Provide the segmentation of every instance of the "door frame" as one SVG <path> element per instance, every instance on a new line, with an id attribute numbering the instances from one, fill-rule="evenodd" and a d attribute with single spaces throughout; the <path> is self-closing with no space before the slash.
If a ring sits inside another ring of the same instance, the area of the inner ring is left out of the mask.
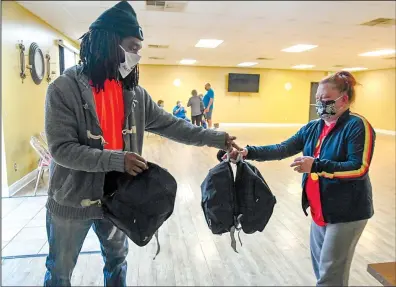
<path id="1" fill-rule="evenodd" d="M 316 102 L 316 100 L 314 100 L 313 93 L 314 92 L 316 96 L 317 87 L 319 86 L 319 82 L 311 82 L 310 85 L 310 89 L 309 104 L 308 121 L 314 120 L 318 118 L 320 118 L 316 115 L 316 111 L 314 114 L 313 111 L 313 106 L 310 105 L 317 103 Z M 315 90 L 313 92 L 313 86 Z M 314 115 L 316 116 L 313 116 Z"/>

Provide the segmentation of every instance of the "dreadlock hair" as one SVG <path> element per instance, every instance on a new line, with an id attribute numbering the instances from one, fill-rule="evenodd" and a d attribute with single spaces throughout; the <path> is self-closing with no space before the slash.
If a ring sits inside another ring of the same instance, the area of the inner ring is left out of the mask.
<path id="1" fill-rule="evenodd" d="M 139 68 L 137 64 L 132 71 L 127 77 L 123 78 L 121 76 L 118 69 L 120 64 L 125 61 L 125 57 L 120 47 L 122 38 L 119 35 L 113 32 L 99 29 L 93 29 L 82 36 L 82 39 L 80 53 L 80 58 L 83 65 L 83 72 L 88 78 L 92 87 L 94 87 L 97 93 L 104 89 L 104 84 L 107 79 L 120 81 L 126 89 L 132 90 L 138 85 L 139 77 Z"/>

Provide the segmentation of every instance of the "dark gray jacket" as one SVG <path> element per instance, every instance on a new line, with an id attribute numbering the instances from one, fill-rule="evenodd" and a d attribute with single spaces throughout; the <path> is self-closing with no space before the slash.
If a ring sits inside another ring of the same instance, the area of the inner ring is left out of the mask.
<path id="1" fill-rule="evenodd" d="M 115 171 L 124 172 L 124 152 L 122 151 L 103 150 L 104 140 L 96 112 L 92 90 L 88 83 L 87 77 L 83 74 L 81 65 L 68 70 L 49 85 L 46 98 L 45 109 L 45 129 L 50 152 L 54 160 L 51 165 L 47 207 L 54 215 L 75 219 L 85 219 L 104 218 L 100 203 L 103 193 L 104 178 L 106 172 Z M 124 143 L 124 151 L 132 151 L 141 154 L 143 145 L 144 131 L 149 131 L 185 144 L 221 148 L 225 148 L 225 133 L 202 129 L 194 126 L 182 119 L 178 119 L 157 106 L 143 87 L 137 86 L 134 91 L 124 90 L 125 121 L 123 133 Z"/>
<path id="2" fill-rule="evenodd" d="M 197 116 L 202 114 L 204 109 L 204 107 L 203 102 L 199 96 L 191 96 L 187 104 L 188 107 L 191 107 L 191 116 Z"/>

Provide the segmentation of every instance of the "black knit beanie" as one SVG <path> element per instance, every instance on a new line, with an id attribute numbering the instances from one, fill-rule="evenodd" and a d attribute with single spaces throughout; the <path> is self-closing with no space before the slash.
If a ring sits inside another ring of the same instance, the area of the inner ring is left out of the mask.
<path id="1" fill-rule="evenodd" d="M 98 29 L 110 31 L 117 33 L 121 38 L 132 36 L 139 39 L 144 41 L 142 29 L 139 25 L 136 14 L 134 10 L 130 4 L 126 1 L 121 1 L 111 8 L 102 13 L 97 19 L 89 28 L 90 30 L 94 29 Z"/>

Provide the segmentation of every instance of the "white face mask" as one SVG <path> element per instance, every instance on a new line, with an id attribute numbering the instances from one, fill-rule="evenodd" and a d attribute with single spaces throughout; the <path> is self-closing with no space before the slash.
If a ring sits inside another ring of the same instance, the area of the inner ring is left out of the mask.
<path id="1" fill-rule="evenodd" d="M 141 58 L 141 56 L 137 54 L 125 51 L 125 49 L 121 46 L 120 45 L 121 48 L 124 52 L 125 58 L 125 62 L 121 63 L 119 67 L 119 71 L 122 77 L 124 78 L 128 76 L 132 71 L 135 66 L 137 65 Z"/>

